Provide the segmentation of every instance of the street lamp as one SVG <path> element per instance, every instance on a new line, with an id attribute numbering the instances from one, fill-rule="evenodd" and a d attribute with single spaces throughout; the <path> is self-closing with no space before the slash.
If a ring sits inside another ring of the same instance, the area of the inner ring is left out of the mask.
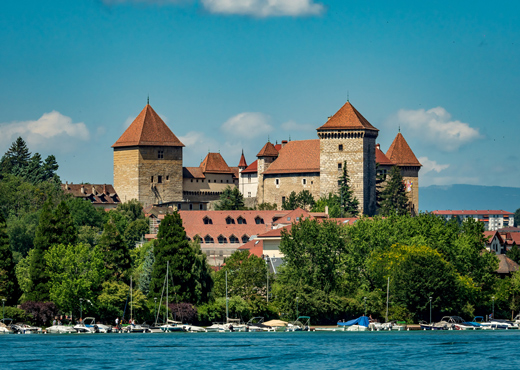
<path id="1" fill-rule="evenodd" d="M 364 297 L 364 301 L 365 311 L 365 315 L 364 313 L 365 317 L 367 313 L 366 302 L 367 297 Z"/>
<path id="2" fill-rule="evenodd" d="M 157 308 L 156 310 L 157 297 L 154 297 L 154 317 L 156 316 Z"/>
<path id="3" fill-rule="evenodd" d="M 2 320 L 3 322 L 5 318 L 4 307 L 6 299 L 4 297 L 2 300 Z"/>
<path id="4" fill-rule="evenodd" d="M 432 312 L 431 314 L 432 310 L 431 306 L 432 302 L 432 297 L 429 297 L 430 307 L 430 325 L 432 322 Z"/>
<path id="5" fill-rule="evenodd" d="M 266 295 L 267 303 L 269 303 L 269 257 L 267 254 L 266 258 L 267 270 L 267 280 Z"/>
<path id="6" fill-rule="evenodd" d="M 299 316 L 298 311 L 298 303 L 299 297 L 296 297 L 296 310 L 297 318 L 296 318 L 297 320 Z"/>
<path id="7" fill-rule="evenodd" d="M 82 306 L 83 298 L 78 299 L 80 300 L 80 322 L 82 322 Z"/>
<path id="8" fill-rule="evenodd" d="M 495 318 L 494 315 L 494 304 L 495 296 L 492 296 L 492 308 L 493 306 L 492 311 L 492 316 L 493 320 Z"/>

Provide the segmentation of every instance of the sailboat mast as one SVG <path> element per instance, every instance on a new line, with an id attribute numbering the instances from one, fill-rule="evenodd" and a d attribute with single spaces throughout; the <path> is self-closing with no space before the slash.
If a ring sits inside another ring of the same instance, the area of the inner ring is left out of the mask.
<path id="1" fill-rule="evenodd" d="M 228 311 L 228 287 L 227 274 L 227 270 L 225 273 L 226 289 L 226 324 L 228 321 L 228 316 L 229 318 Z"/>
<path id="2" fill-rule="evenodd" d="M 384 322 L 388 322 L 388 314 L 389 298 L 389 278 L 388 276 L 387 285 L 387 294 L 386 311 L 386 321 Z"/>
<path id="3" fill-rule="evenodd" d="M 133 321 L 133 308 L 132 291 L 132 277 L 130 277 L 130 301 L 131 305 L 130 310 L 130 319 L 132 323 Z"/>
<path id="4" fill-rule="evenodd" d="M 167 265 L 166 280 L 166 324 L 168 324 L 168 285 L 169 267 L 169 261 L 167 261 Z"/>

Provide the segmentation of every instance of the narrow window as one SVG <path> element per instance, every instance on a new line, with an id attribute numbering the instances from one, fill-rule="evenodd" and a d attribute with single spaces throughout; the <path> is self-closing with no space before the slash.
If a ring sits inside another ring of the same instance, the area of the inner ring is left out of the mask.
<path id="1" fill-rule="evenodd" d="M 341 144 L 340 143 L 338 147 L 339 151 L 343 151 L 343 145 Z"/>
<path id="2" fill-rule="evenodd" d="M 251 197 L 251 192 L 248 192 L 248 197 Z"/>
<path id="3" fill-rule="evenodd" d="M 166 181 L 169 181 L 169 175 L 166 176 Z"/>
<path id="4" fill-rule="evenodd" d="M 157 179 L 158 184 L 159 183 L 162 183 L 162 176 L 159 175 Z"/>
<path id="5" fill-rule="evenodd" d="M 177 209 L 180 210 L 181 210 L 181 205 L 183 204 L 179 203 L 177 206 Z"/>
<path id="6" fill-rule="evenodd" d="M 303 185 L 306 185 L 307 181 L 306 183 L 306 179 L 303 179 L 302 181 Z"/>
<path id="7" fill-rule="evenodd" d="M 286 200 L 286 197 L 284 196 L 282 196 L 282 202 L 283 204 Z"/>
<path id="8" fill-rule="evenodd" d="M 338 163 L 338 170 L 341 170 L 342 168 L 342 163 Z"/>
<path id="9" fill-rule="evenodd" d="M 158 150 L 158 159 L 163 159 L 164 157 L 164 151 L 162 150 Z"/>
<path id="10" fill-rule="evenodd" d="M 189 209 L 192 210 L 193 210 L 193 204 L 190 203 L 189 205 Z"/>
<path id="11" fill-rule="evenodd" d="M 279 185 L 280 182 L 279 179 L 275 179 L 275 184 L 278 185 Z"/>
<path id="12" fill-rule="evenodd" d="M 202 210 L 203 210 L 203 204 L 199 204 L 199 209 Z"/>
<path id="13" fill-rule="evenodd" d="M 191 182 L 193 182 L 193 179 L 191 179 Z"/>

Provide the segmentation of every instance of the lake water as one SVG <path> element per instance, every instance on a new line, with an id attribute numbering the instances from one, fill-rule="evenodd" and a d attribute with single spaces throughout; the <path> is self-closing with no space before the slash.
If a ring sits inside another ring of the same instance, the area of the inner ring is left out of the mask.
<path id="1" fill-rule="evenodd" d="M 233 369 L 259 369 L 272 368 L 295 369 L 342 369 L 346 368 L 371 369 L 421 368 L 450 369 L 520 369 L 518 350 L 520 341 L 520 330 L 503 331 L 481 331 L 461 332 L 457 331 L 359 332 L 234 333 L 107 334 L 39 335 L 0 335 L 0 369 L 168 369 L 172 368 Z"/>

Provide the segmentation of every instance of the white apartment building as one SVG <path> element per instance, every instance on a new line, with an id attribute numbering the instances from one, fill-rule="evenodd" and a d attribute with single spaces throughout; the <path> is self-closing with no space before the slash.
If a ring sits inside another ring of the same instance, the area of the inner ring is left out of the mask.
<path id="1" fill-rule="evenodd" d="M 514 213 L 501 210 L 438 210 L 431 213 L 442 217 L 447 220 L 458 216 L 462 221 L 469 218 L 475 219 L 484 223 L 486 230 L 491 231 L 495 231 L 501 228 L 514 226 Z"/>

